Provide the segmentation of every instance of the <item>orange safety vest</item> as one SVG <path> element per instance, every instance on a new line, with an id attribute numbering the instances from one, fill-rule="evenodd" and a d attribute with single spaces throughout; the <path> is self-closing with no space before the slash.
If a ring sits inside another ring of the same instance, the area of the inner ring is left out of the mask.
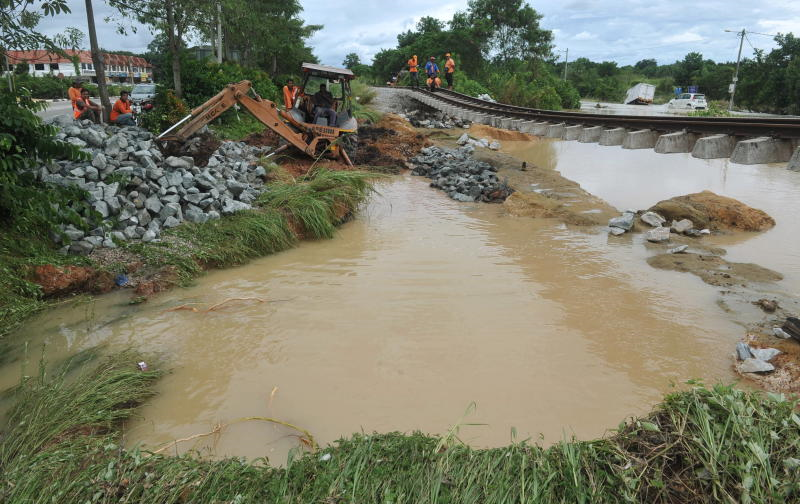
<path id="1" fill-rule="evenodd" d="M 119 116 L 119 115 L 132 113 L 131 107 L 129 102 L 124 102 L 120 99 L 115 102 L 115 103 L 110 114 L 110 119 L 113 123 Z"/>
<path id="2" fill-rule="evenodd" d="M 88 105 L 92 104 L 92 103 L 88 98 L 85 102 L 85 106 L 82 110 L 78 105 L 76 100 L 75 104 L 74 113 L 74 119 L 78 119 L 83 112 L 87 109 L 88 109 Z"/>
<path id="3" fill-rule="evenodd" d="M 68 94 L 73 110 L 76 108 L 76 103 L 79 98 L 80 100 L 81 89 L 79 88 L 75 88 L 71 86 L 71 87 L 68 88 Z"/>
<path id="4" fill-rule="evenodd" d="M 293 86 L 291 91 L 288 86 L 283 86 L 283 95 L 285 107 L 287 110 L 293 108 L 295 100 L 297 96 L 298 88 L 297 86 Z"/>
<path id="5" fill-rule="evenodd" d="M 409 72 L 416 73 L 418 72 L 418 61 L 416 58 L 412 58 L 408 60 Z"/>

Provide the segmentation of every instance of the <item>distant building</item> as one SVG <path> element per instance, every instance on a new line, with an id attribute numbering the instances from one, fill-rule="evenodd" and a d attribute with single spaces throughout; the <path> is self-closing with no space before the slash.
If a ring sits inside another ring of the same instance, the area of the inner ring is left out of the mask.
<path id="1" fill-rule="evenodd" d="M 67 78 L 79 77 L 97 83 L 96 73 L 90 51 L 64 50 L 67 55 L 78 58 L 78 73 L 71 59 L 55 53 L 51 53 L 45 50 L 30 50 L 28 51 L 8 51 L 6 55 L 9 66 L 13 69 L 18 63 L 29 64 L 29 74 L 37 77 L 50 75 Z M 104 63 L 106 79 L 108 83 L 129 83 L 148 82 L 152 81 L 152 65 L 140 57 L 109 53 L 102 53 Z"/>

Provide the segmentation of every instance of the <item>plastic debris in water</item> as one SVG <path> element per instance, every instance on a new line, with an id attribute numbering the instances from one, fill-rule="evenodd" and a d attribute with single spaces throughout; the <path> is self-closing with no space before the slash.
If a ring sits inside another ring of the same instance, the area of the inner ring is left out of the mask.
<path id="1" fill-rule="evenodd" d="M 127 285 L 129 281 L 128 277 L 124 274 L 118 274 L 115 279 L 115 283 L 116 285 L 121 287 Z"/>
<path id="2" fill-rule="evenodd" d="M 140 371 L 146 371 L 148 370 L 148 366 L 146 362 L 142 361 L 138 363 L 137 366 Z"/>

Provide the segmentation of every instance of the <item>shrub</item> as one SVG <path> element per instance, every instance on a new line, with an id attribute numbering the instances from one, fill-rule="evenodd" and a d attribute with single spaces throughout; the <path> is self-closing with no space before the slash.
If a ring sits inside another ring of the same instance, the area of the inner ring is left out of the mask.
<path id="1" fill-rule="evenodd" d="M 141 117 L 141 126 L 146 129 L 155 134 L 160 133 L 185 117 L 189 114 L 190 110 L 186 103 L 175 95 L 173 90 L 158 86 L 154 103 L 154 107 L 151 111 L 143 113 Z"/>
<path id="2" fill-rule="evenodd" d="M 186 58 L 182 67 L 182 77 L 183 97 L 186 102 L 192 106 L 197 106 L 203 103 L 221 91 L 227 84 L 234 83 L 244 80 L 249 80 L 252 84 L 253 90 L 264 98 L 275 101 L 279 98 L 279 89 L 270 78 L 268 74 L 260 70 L 246 67 L 230 62 L 225 62 L 221 64 L 209 61 L 202 61 L 192 58 Z"/>
<path id="3" fill-rule="evenodd" d="M 67 89 L 71 86 L 68 80 L 49 75 L 38 77 L 27 74 L 16 77 L 16 84 L 18 88 L 24 88 L 29 91 L 31 97 L 39 99 L 67 98 Z"/>

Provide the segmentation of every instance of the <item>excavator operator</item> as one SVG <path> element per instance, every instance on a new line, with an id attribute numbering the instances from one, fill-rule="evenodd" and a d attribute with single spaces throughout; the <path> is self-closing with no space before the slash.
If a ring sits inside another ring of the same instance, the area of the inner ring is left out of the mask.
<path id="1" fill-rule="evenodd" d="M 337 114 L 334 108 L 335 105 L 333 96 L 327 89 L 326 83 L 319 86 L 319 91 L 313 95 L 313 103 L 315 107 L 314 115 L 312 123 L 315 124 L 320 117 L 326 117 L 329 126 L 336 126 L 337 122 Z"/>

